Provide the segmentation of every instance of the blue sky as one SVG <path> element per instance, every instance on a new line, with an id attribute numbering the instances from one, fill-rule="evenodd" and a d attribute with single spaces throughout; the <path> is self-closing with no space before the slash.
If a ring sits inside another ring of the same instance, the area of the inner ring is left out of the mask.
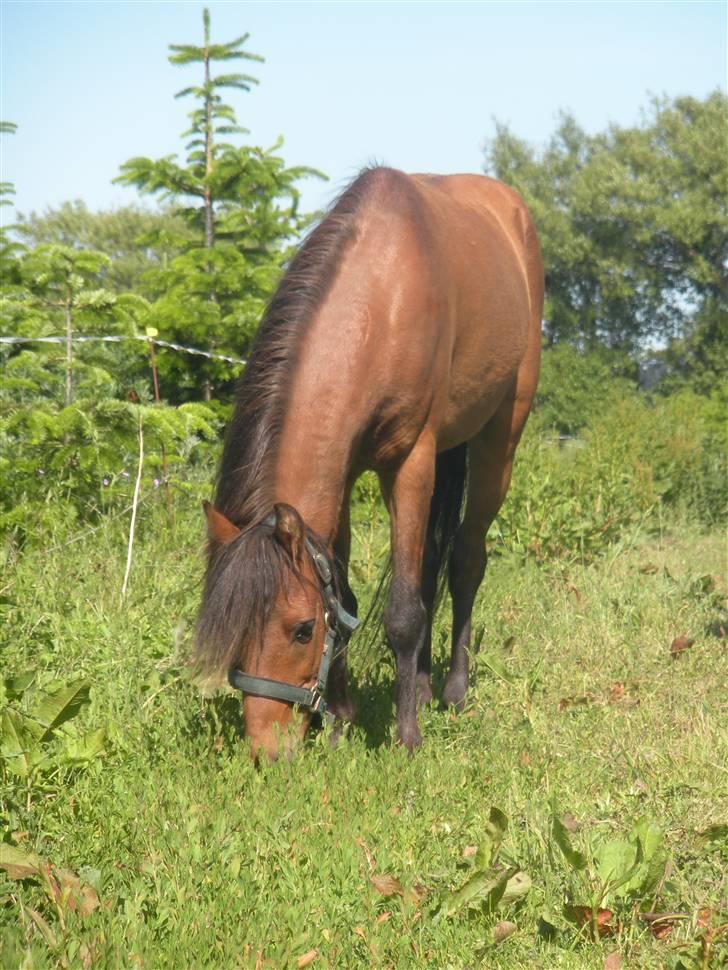
<path id="1" fill-rule="evenodd" d="M 250 94 L 230 93 L 241 123 L 251 129 L 250 140 L 266 146 L 284 134 L 283 156 L 289 164 L 308 164 L 327 172 L 331 182 L 304 184 L 304 202 L 309 209 L 325 204 L 360 167 L 374 159 L 409 171 L 480 171 L 483 143 L 494 131 L 493 118 L 507 122 L 517 135 L 541 144 L 554 129 L 559 109 L 569 109 L 588 130 L 636 123 L 651 94 L 703 96 L 726 83 L 726 2 L 418 2 L 210 2 L 213 40 L 227 41 L 248 30 L 248 48 L 267 59 L 253 70 L 262 83 Z M 167 61 L 168 43 L 201 43 L 203 2 L 163 2 L 37 2 L 33 0 L 2 0 L 0 117 L 19 123 L 17 134 L 3 137 L 2 179 L 15 183 L 17 208 L 25 213 L 79 197 L 94 209 L 136 201 L 135 190 L 110 185 L 122 162 L 135 155 L 157 157 L 182 150 L 179 134 L 186 126 L 186 102 L 174 100 L 174 92 L 198 79 L 194 68 L 172 67 Z"/>

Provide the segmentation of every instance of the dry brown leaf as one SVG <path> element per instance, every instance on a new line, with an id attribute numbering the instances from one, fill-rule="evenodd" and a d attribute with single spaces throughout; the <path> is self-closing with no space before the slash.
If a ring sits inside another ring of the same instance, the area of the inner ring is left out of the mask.
<path id="1" fill-rule="evenodd" d="M 47 862 L 43 864 L 42 869 L 45 874 L 54 902 L 59 903 L 62 895 L 62 891 L 55 878 L 50 864 Z M 69 908 L 75 908 L 72 904 Z"/>
<path id="2" fill-rule="evenodd" d="M 560 713 L 570 707 L 579 706 L 583 706 L 593 702 L 597 699 L 594 694 L 590 692 L 584 695 L 567 697 L 561 699 L 557 706 L 557 711 Z"/>
<path id="3" fill-rule="evenodd" d="M 521 766 L 525 767 L 531 765 L 531 760 L 530 756 L 527 751 L 522 751 L 520 755 L 519 759 Z"/>
<path id="4" fill-rule="evenodd" d="M 301 970 L 313 963 L 319 952 L 315 949 L 311 949 L 297 959 L 297 965 L 298 970 Z"/>
<path id="5" fill-rule="evenodd" d="M 712 915 L 712 911 L 710 907 L 703 907 L 697 911 L 696 924 L 699 927 L 704 929 L 710 926 Z"/>
<path id="6" fill-rule="evenodd" d="M 561 823 L 569 832 L 574 833 L 578 832 L 581 827 L 575 817 L 570 813 L 566 813 L 560 818 Z"/>
<path id="7" fill-rule="evenodd" d="M 568 906 L 566 909 L 566 916 L 580 927 L 584 927 L 591 923 L 592 915 L 592 909 L 588 906 Z M 614 915 L 612 911 L 605 909 L 598 909 L 596 917 L 596 927 L 598 935 L 601 937 L 612 935 L 616 932 L 616 928 L 609 923 Z"/>
<path id="8" fill-rule="evenodd" d="M 659 568 L 655 563 L 647 562 L 639 567 L 639 572 L 646 575 L 653 575 L 658 572 Z"/>
<path id="9" fill-rule="evenodd" d="M 404 896 L 403 888 L 399 880 L 391 876 L 385 875 L 376 875 L 369 878 L 374 888 L 381 894 L 386 897 L 397 895 Z"/>
<path id="10" fill-rule="evenodd" d="M 427 893 L 427 887 L 419 883 L 415 883 L 405 891 L 404 897 L 406 901 L 415 903 L 416 904 L 420 903 Z"/>
<path id="11" fill-rule="evenodd" d="M 462 853 L 462 858 L 469 858 L 474 857 L 477 853 L 477 845 L 468 845 L 463 848 Z"/>
<path id="12" fill-rule="evenodd" d="M 21 880 L 39 875 L 41 871 L 41 863 L 37 856 L 31 855 L 26 855 L 22 858 L 12 859 L 0 855 L 0 868 L 4 870 L 9 878 L 13 880 Z"/>
<path id="13" fill-rule="evenodd" d="M 80 892 L 80 904 L 79 913 L 81 917 L 86 917 L 100 905 L 99 896 L 91 885 L 85 885 Z"/>
<path id="14" fill-rule="evenodd" d="M 695 641 L 684 635 L 680 635 L 674 639 L 671 645 L 670 652 L 672 657 L 674 658 L 692 647 Z"/>
<path id="15" fill-rule="evenodd" d="M 567 584 L 567 589 L 574 597 L 577 603 L 582 603 L 582 596 L 580 592 L 576 586 L 572 584 Z"/>
<path id="16" fill-rule="evenodd" d="M 626 692 L 627 688 L 625 684 L 621 682 L 615 682 L 609 687 L 607 698 L 607 702 L 611 705 L 618 705 L 625 708 L 637 706 L 640 702 L 637 698 L 629 696 Z"/>
<path id="17" fill-rule="evenodd" d="M 79 953 L 81 960 L 83 970 L 89 970 L 93 963 L 94 956 L 91 948 L 86 943 L 82 942 L 79 948 Z"/>
<path id="18" fill-rule="evenodd" d="M 494 943 L 500 943 L 507 939 L 516 931 L 517 927 L 515 923 L 508 921 L 500 921 L 495 924 L 493 931 Z"/>
<path id="19" fill-rule="evenodd" d="M 604 970 L 620 970 L 621 966 L 621 956 L 619 952 L 613 952 L 606 957 L 604 963 Z"/>
<path id="20" fill-rule="evenodd" d="M 391 916 L 391 912 L 386 911 L 377 916 L 376 923 L 380 925 L 389 920 Z"/>
<path id="21" fill-rule="evenodd" d="M 60 885 L 60 889 L 54 878 L 48 873 L 50 885 L 57 902 L 60 901 L 61 897 L 65 896 L 68 909 L 75 912 L 78 906 L 78 901 L 81 894 L 81 882 L 78 876 L 69 869 L 57 868 L 54 871 Z"/>
<path id="22" fill-rule="evenodd" d="M 360 937 L 365 942 L 367 942 L 364 928 L 360 926 L 354 927 L 354 933 Z"/>
<path id="23" fill-rule="evenodd" d="M 678 921 L 686 919 L 685 914 L 677 913 L 661 913 L 650 912 L 640 914 L 640 919 L 644 920 L 648 925 L 653 937 L 657 939 L 664 939 L 670 935 L 674 926 Z"/>
<path id="24" fill-rule="evenodd" d="M 623 700 L 625 693 L 625 684 L 622 682 L 615 682 L 609 687 L 608 700 L 609 704 L 615 704 L 620 702 Z"/>
<path id="25" fill-rule="evenodd" d="M 361 848 L 365 855 L 370 871 L 377 867 L 375 861 L 372 851 L 364 840 L 360 838 L 356 838 L 356 844 Z"/>

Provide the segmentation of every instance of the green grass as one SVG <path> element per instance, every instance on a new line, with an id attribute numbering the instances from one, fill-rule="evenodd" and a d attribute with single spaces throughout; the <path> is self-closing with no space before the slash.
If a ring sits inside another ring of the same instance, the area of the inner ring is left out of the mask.
<path id="1" fill-rule="evenodd" d="M 683 526 L 657 540 L 637 535 L 589 565 L 494 556 L 476 610 L 476 627 L 485 630 L 468 705 L 460 716 L 431 707 L 421 713 L 424 747 L 411 759 L 392 743 L 392 661 L 385 650 L 360 658 L 353 644 L 360 724 L 335 748 L 319 733 L 292 759 L 255 771 L 241 741 L 238 697 L 203 698 L 184 673 L 202 574 L 202 524 L 196 501 L 181 497 L 171 530 L 160 507 L 143 510 L 127 603 L 119 603 L 125 556 L 124 521 L 103 522 L 96 532 L 74 543 L 24 551 L 7 561 L 3 589 L 3 674 L 35 669 L 43 683 L 83 677 L 91 683 L 91 703 L 77 719 L 85 731 L 106 726 L 105 754 L 82 769 L 49 769 L 29 791 L 13 774 L 2 776 L 3 838 L 96 886 L 100 905 L 85 916 L 43 889 L 40 879 L 0 880 L 0 961 L 3 967 L 290 967 L 314 949 L 313 967 L 600 968 L 614 950 L 629 968 L 671 967 L 701 951 L 700 913 L 715 925 L 725 922 L 727 841 L 700 836 L 709 826 L 728 821 L 728 709 L 726 641 L 717 635 L 725 591 L 724 539 Z M 645 814 L 663 829 L 671 863 L 655 908 L 684 915 L 666 939 L 655 940 L 628 901 L 613 905 L 616 934 L 595 944 L 563 917 L 564 904 L 591 902 L 552 838 L 553 810 L 573 816 L 578 847 L 628 836 L 634 822 Z M 533 881 L 528 896 L 492 916 L 473 906 L 436 921 L 433 911 L 472 874 L 472 846 L 482 844 L 491 807 L 498 806 L 510 819 L 499 863 L 523 869 Z M 436 632 L 436 687 L 442 683 L 446 648 L 445 617 Z M 517 926 L 508 940 L 493 943 L 492 924 L 505 918 Z M 683 633 L 694 639 L 693 647 L 672 660 L 669 645 Z M 392 876 L 391 896 L 376 890 L 372 876 Z M 355 575 L 368 575 L 367 550 L 360 544 Z M 709 959 L 718 967 L 727 949 L 718 938 Z"/>

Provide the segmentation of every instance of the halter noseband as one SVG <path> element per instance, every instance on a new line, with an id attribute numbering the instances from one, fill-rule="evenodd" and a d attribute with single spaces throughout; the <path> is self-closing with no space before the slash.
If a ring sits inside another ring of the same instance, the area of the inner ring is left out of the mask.
<path id="1" fill-rule="evenodd" d="M 298 687 L 283 681 L 248 675 L 234 667 L 228 670 L 228 681 L 232 687 L 252 696 L 278 700 L 297 705 L 317 714 L 331 718 L 327 710 L 325 694 L 330 665 L 337 647 L 345 645 L 361 622 L 344 609 L 333 586 L 333 570 L 329 559 L 319 550 L 309 538 L 305 537 L 305 547 L 312 560 L 319 579 L 324 605 L 326 633 L 315 686 L 311 688 Z M 275 525 L 275 514 L 263 520 L 263 525 Z"/>

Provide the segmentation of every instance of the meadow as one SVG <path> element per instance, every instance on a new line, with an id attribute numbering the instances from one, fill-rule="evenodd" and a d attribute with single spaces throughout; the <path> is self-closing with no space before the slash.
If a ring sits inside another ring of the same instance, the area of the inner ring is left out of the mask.
<path id="1" fill-rule="evenodd" d="M 10 534 L 3 548 L 1 852 L 0 963 L 3 967 L 301 967 L 692 968 L 720 967 L 727 957 L 728 779 L 725 541 L 717 513 L 723 475 L 696 474 L 716 457 L 690 423 L 695 412 L 685 402 L 635 414 L 636 403 L 619 402 L 579 448 L 559 449 L 534 424 L 517 463 L 512 495 L 491 537 L 491 563 L 477 603 L 473 686 L 463 713 L 444 712 L 434 703 L 420 714 L 424 746 L 411 758 L 393 743 L 393 660 L 382 642 L 350 649 L 359 721 L 335 747 L 327 730 L 312 735 L 293 759 L 255 769 L 243 741 L 239 698 L 226 690 L 209 696 L 191 681 L 186 665 L 200 592 L 205 537 L 199 499 L 209 496 L 215 457 L 179 472 L 169 509 L 164 488 L 144 479 L 127 596 L 121 594 L 126 561 L 131 483 L 118 478 L 118 500 L 74 518 L 57 495 L 58 508 Z M 356 495 L 353 576 L 365 608 L 386 548 L 383 516 L 370 481 Z M 444 609 L 435 633 L 435 687 L 445 678 L 448 617 Z"/>

